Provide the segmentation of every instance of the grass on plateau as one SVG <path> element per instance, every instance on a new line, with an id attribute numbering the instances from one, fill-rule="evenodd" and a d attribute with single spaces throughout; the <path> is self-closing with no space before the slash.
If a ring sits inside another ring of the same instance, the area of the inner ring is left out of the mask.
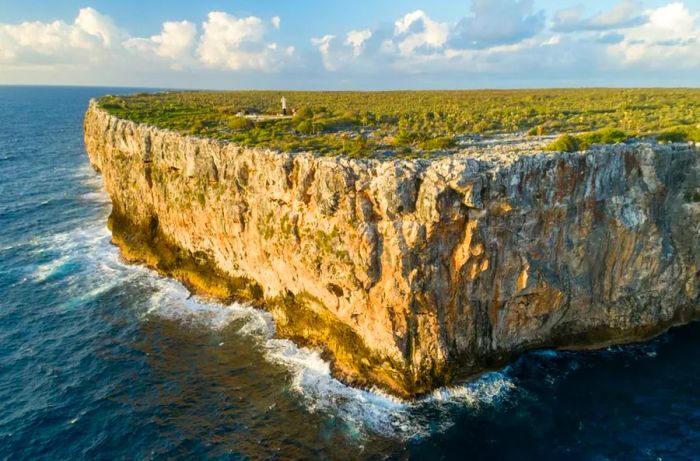
<path id="1" fill-rule="evenodd" d="M 345 155 L 357 158 L 377 156 L 421 157 L 458 151 L 460 139 L 508 133 L 530 136 L 561 135 L 546 149 L 568 151 L 584 149 L 592 144 L 622 142 L 631 138 L 653 136 L 665 142 L 700 141 L 700 89 L 556 89 L 549 90 L 400 91 L 388 92 L 356 92 L 204 91 L 141 93 L 128 96 L 104 96 L 98 101 L 102 107 L 116 116 L 188 134 L 230 141 L 246 146 L 257 146 L 286 151 L 308 150 L 327 155 Z M 295 114 L 290 117 L 279 117 L 281 96 L 286 97 Z"/>

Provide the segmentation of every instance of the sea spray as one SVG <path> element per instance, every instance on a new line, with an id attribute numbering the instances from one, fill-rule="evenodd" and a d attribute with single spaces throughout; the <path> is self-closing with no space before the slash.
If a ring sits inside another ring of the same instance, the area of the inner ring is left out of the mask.
<path id="1" fill-rule="evenodd" d="M 124 263 L 119 256 L 117 248 L 111 245 L 109 232 L 100 218 L 75 232 L 59 234 L 32 242 L 39 247 L 47 249 L 57 256 L 52 260 L 36 268 L 35 278 L 48 279 L 53 271 L 77 257 L 81 258 L 84 274 L 99 281 L 98 288 L 79 294 L 79 301 L 84 302 L 122 283 L 135 283 L 149 287 L 152 292 L 140 315 L 146 321 L 154 316 L 176 321 L 184 327 L 203 328 L 220 331 L 235 322 L 240 322 L 237 333 L 254 339 L 260 345 L 265 360 L 285 367 L 291 375 L 289 386 L 303 400 L 308 411 L 324 414 L 341 422 L 348 434 L 364 435 L 375 434 L 402 439 L 420 438 L 450 428 L 452 419 L 465 409 L 494 404 L 500 399 L 506 398 L 515 386 L 506 373 L 488 373 L 472 382 L 440 389 L 416 401 L 403 401 L 375 389 L 369 390 L 350 387 L 332 377 L 330 363 L 323 359 L 319 351 L 299 346 L 288 340 L 275 338 L 272 318 L 267 312 L 239 303 L 225 305 L 194 296 L 179 282 L 161 276 L 141 266 Z M 91 171 L 82 170 L 78 173 L 81 180 L 90 187 L 98 187 L 97 174 Z M 81 195 L 85 199 L 100 204 L 108 203 L 104 192 L 94 191 Z M 431 415 L 440 412 L 441 421 L 436 424 Z"/>
<path id="2" fill-rule="evenodd" d="M 350 387 L 332 377 L 329 363 L 321 358 L 320 351 L 298 346 L 288 340 L 274 338 L 274 325 L 269 314 L 254 308 L 236 303 L 229 305 L 214 303 L 192 296 L 178 282 L 160 277 L 154 274 L 155 284 L 159 289 L 153 294 L 147 315 L 154 315 L 177 321 L 188 327 L 204 327 L 219 331 L 236 321 L 243 321 L 242 325 L 236 330 L 238 334 L 249 336 L 260 344 L 268 361 L 284 366 L 292 376 L 288 386 L 302 398 L 308 411 L 322 413 L 332 418 L 337 418 L 345 427 L 348 434 L 366 435 L 375 434 L 402 439 L 424 437 L 451 426 L 451 419 L 466 407 L 474 407 L 493 404 L 505 397 L 515 387 L 507 375 L 502 373 L 489 373 L 473 382 L 438 390 L 424 398 L 413 401 L 402 401 L 376 390 L 367 390 Z M 443 419 L 437 424 L 425 415 L 439 410 Z"/>

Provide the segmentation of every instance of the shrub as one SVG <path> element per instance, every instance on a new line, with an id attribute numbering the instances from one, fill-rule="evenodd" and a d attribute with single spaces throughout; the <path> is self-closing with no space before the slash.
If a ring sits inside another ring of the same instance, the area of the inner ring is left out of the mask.
<path id="1" fill-rule="evenodd" d="M 243 117 L 234 117 L 229 120 L 228 126 L 232 129 L 238 131 L 242 131 L 250 129 L 255 125 L 250 119 Z"/>
<path id="2" fill-rule="evenodd" d="M 313 126 L 311 121 L 309 120 L 303 120 L 297 124 L 295 128 L 298 132 L 305 134 L 311 134 L 313 130 Z"/>
<path id="3" fill-rule="evenodd" d="M 348 155 L 355 158 L 362 157 L 366 156 L 369 152 L 369 145 L 367 139 L 363 137 L 358 137 L 351 143 L 349 147 L 349 151 Z"/>
<path id="4" fill-rule="evenodd" d="M 688 135 L 687 131 L 677 128 L 673 128 L 662 132 L 656 137 L 657 141 L 662 142 L 683 142 L 687 141 Z"/>
<path id="5" fill-rule="evenodd" d="M 206 126 L 204 121 L 200 119 L 197 120 L 193 122 L 192 122 L 189 130 L 190 134 L 199 134 L 206 129 Z"/>
<path id="6" fill-rule="evenodd" d="M 409 146 L 416 142 L 418 135 L 414 132 L 410 132 L 406 130 L 400 130 L 398 134 L 395 136 L 393 144 L 397 146 Z"/>
<path id="7" fill-rule="evenodd" d="M 696 128 L 688 126 L 678 126 L 663 131 L 655 138 L 660 142 L 675 142 L 700 141 L 700 128 Z"/>
<path id="8" fill-rule="evenodd" d="M 372 112 L 368 112 L 367 111 L 363 112 L 359 120 L 362 125 L 366 126 L 375 123 L 377 120 L 376 116 Z"/>
<path id="9" fill-rule="evenodd" d="M 632 136 L 621 130 L 613 128 L 604 128 L 596 131 L 582 134 L 578 136 L 581 149 L 585 149 L 594 144 L 617 144 L 625 141 Z"/>
<path id="10" fill-rule="evenodd" d="M 311 108 L 307 107 L 302 107 L 295 113 L 294 118 L 297 120 L 308 120 L 312 118 L 314 114 L 313 110 Z"/>
<path id="11" fill-rule="evenodd" d="M 485 132 L 489 129 L 489 123 L 483 121 L 476 123 L 473 127 L 473 129 L 474 133 L 481 134 Z"/>
<path id="12" fill-rule="evenodd" d="M 339 117 L 322 122 L 326 126 L 330 129 L 335 129 L 350 128 L 355 126 L 360 123 L 358 119 L 350 117 L 344 116 L 343 117 Z"/>
<path id="13" fill-rule="evenodd" d="M 359 112 L 354 110 L 348 110 L 343 113 L 340 117 L 340 118 L 349 119 L 355 120 L 359 122 Z"/>
<path id="14" fill-rule="evenodd" d="M 217 108 L 218 112 L 225 115 L 234 115 L 242 111 L 238 109 L 234 106 L 228 105 L 230 106 L 222 106 Z"/>
<path id="15" fill-rule="evenodd" d="M 385 140 L 376 148 L 389 151 L 387 144 L 395 144 L 394 151 L 401 152 L 423 145 L 429 148 L 445 146 L 434 139 L 472 132 L 490 133 L 527 130 L 530 135 L 589 132 L 576 137 L 577 147 L 571 140 L 553 148 L 582 149 L 591 144 L 620 142 L 627 138 L 625 132 L 610 129 L 595 131 L 602 127 L 613 127 L 644 135 L 658 134 L 661 141 L 700 141 L 700 89 L 604 89 L 560 90 L 549 89 L 513 91 L 448 91 L 355 93 L 351 92 L 300 92 L 287 96 L 298 102 L 295 118 L 272 118 L 266 121 L 256 121 L 248 130 L 246 122 L 230 120 L 243 109 L 253 113 L 279 114 L 279 92 L 256 91 L 236 92 L 167 92 L 126 96 L 105 96 L 98 101 L 113 115 L 134 121 L 193 134 L 278 149 L 297 149 L 312 150 L 328 154 L 343 152 L 341 136 L 352 130 L 357 136 L 372 132 L 368 141 Z M 308 120 L 312 125 L 299 125 Z"/>
<path id="16" fill-rule="evenodd" d="M 574 152 L 580 150 L 580 143 L 577 137 L 573 136 L 569 134 L 564 134 L 559 136 L 556 140 L 545 147 L 546 152 L 547 151 Z"/>
<path id="17" fill-rule="evenodd" d="M 539 125 L 537 125 L 537 126 L 530 128 L 527 133 L 528 136 L 541 136 L 545 134 L 545 130 L 543 126 Z"/>
<path id="18" fill-rule="evenodd" d="M 613 128 L 604 128 L 599 130 L 578 135 L 565 134 L 560 136 L 553 142 L 546 146 L 544 150 L 553 151 L 574 152 L 586 149 L 595 144 L 616 144 L 628 140 L 631 136 L 627 133 L 621 130 Z"/>
<path id="19" fill-rule="evenodd" d="M 426 150 L 438 150 L 447 149 L 451 148 L 455 146 L 455 142 L 453 138 L 449 137 L 437 137 L 421 142 L 420 147 Z"/>

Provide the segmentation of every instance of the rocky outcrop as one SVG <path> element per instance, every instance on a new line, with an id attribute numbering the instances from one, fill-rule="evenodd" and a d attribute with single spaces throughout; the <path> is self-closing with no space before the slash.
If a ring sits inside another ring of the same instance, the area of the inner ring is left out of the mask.
<path id="1" fill-rule="evenodd" d="M 700 314 L 700 152 L 690 145 L 624 145 L 603 147 L 582 153 L 516 156 L 503 161 L 459 155 L 435 160 L 365 160 L 274 152 L 187 136 L 111 117 L 92 102 L 85 117 L 85 140 L 91 163 L 100 170 L 114 207 L 110 221 L 114 238 L 127 258 L 144 262 L 208 295 L 251 301 L 271 311 L 280 335 L 321 347 L 332 357 L 336 375 L 352 384 L 375 385 L 406 398 L 503 363 L 524 350 L 541 347 L 584 347 L 645 338 Z"/>

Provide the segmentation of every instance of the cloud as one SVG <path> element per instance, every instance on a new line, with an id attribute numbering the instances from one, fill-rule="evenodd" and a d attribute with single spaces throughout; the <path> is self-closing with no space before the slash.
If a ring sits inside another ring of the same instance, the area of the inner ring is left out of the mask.
<path id="1" fill-rule="evenodd" d="M 532 0 L 473 0 L 471 7 L 471 15 L 461 19 L 453 30 L 450 42 L 453 48 L 487 48 L 495 46 L 517 43 L 534 36 L 543 30 L 546 22 L 544 11 L 533 12 L 533 5 Z"/>
<path id="2" fill-rule="evenodd" d="M 264 38 L 267 26 L 260 18 L 253 16 L 242 18 L 237 18 L 224 12 L 210 12 L 207 20 L 203 25 L 203 33 L 197 51 L 200 60 L 204 65 L 214 68 L 234 70 L 247 70 L 270 71 L 279 67 L 284 57 L 293 54 L 294 50 L 291 46 L 281 51 L 276 42 L 266 42 Z"/>
<path id="3" fill-rule="evenodd" d="M 81 9 L 75 21 L 75 25 L 87 33 L 93 36 L 99 37 L 106 47 L 110 47 L 113 43 L 113 40 L 122 34 L 114 25 L 111 18 L 101 14 L 91 7 Z"/>
<path id="4" fill-rule="evenodd" d="M 598 37 L 597 42 L 598 43 L 611 45 L 609 44 L 616 44 L 624 41 L 625 37 L 624 35 L 616 32 L 607 32 L 609 33 L 604 33 Z"/>
<path id="5" fill-rule="evenodd" d="M 329 53 L 331 43 L 335 38 L 335 36 L 329 34 L 319 38 L 312 38 L 311 43 L 318 48 L 322 55 L 325 55 Z"/>
<path id="6" fill-rule="evenodd" d="M 317 48 L 321 54 L 323 65 L 326 70 L 333 71 L 338 70 L 339 64 L 331 50 L 332 43 L 336 37 L 334 35 L 328 34 L 321 37 L 311 39 L 311 44 Z"/>
<path id="7" fill-rule="evenodd" d="M 123 67 L 123 73 L 210 68 L 237 71 L 273 71 L 281 67 L 294 52 L 294 47 L 280 47 L 276 42 L 265 40 L 268 29 L 279 28 L 281 21 L 276 15 L 267 23 L 256 17 L 237 18 L 224 12 L 210 12 L 202 26 L 202 34 L 198 35 L 198 26 L 189 20 L 163 22 L 160 33 L 147 37 L 134 37 L 115 25 L 111 18 L 92 8 L 82 8 L 71 24 L 60 20 L 49 22 L 26 22 L 19 24 L 0 24 L 0 60 L 5 70 L 28 69 L 35 68 L 48 71 L 57 67 L 91 69 L 98 62 L 102 69 Z"/>
<path id="8" fill-rule="evenodd" d="M 423 9 L 407 13 L 395 20 L 392 29 L 385 28 L 356 30 L 350 31 L 342 44 L 333 41 L 335 35 L 330 34 L 312 41 L 320 53 L 326 70 L 338 71 L 351 67 L 354 71 L 372 68 L 389 68 L 399 72 L 420 73 L 426 68 L 446 68 L 464 65 L 466 61 L 473 63 L 478 57 L 469 50 L 488 50 L 489 58 L 508 51 L 497 47 L 521 44 L 522 47 L 535 46 L 540 42 L 524 43 L 544 29 L 545 19 L 543 11 L 533 12 L 532 0 L 475 0 L 472 4 L 471 14 L 454 24 L 433 20 Z"/>
<path id="9" fill-rule="evenodd" d="M 54 21 L 49 23 L 37 22 L 25 22 L 18 25 L 0 24 L 0 58 L 6 62 L 51 63 L 81 59 L 98 60 L 102 54 L 100 50 L 107 50 L 116 45 L 124 33 L 116 27 L 108 17 L 102 15 L 92 8 L 83 8 L 79 12 L 75 20 L 71 25 L 61 21 Z"/>
<path id="10" fill-rule="evenodd" d="M 404 56 L 408 56 L 418 51 L 428 51 L 431 49 L 440 48 L 446 43 L 449 33 L 449 24 L 434 21 L 428 17 L 426 13 L 420 10 L 417 10 L 407 14 L 395 22 L 394 33 L 399 53 Z"/>
<path id="11" fill-rule="evenodd" d="M 193 53 L 197 38 L 197 28 L 195 24 L 187 21 L 173 22 L 170 21 L 163 23 L 161 33 L 147 38 L 130 38 L 124 41 L 124 45 L 126 49 L 145 55 L 153 55 L 162 58 L 171 62 L 171 67 L 175 69 L 194 65 L 194 60 Z"/>
<path id="12" fill-rule="evenodd" d="M 156 52 L 159 56 L 172 59 L 177 61 L 187 59 L 191 56 L 191 52 L 196 39 L 197 31 L 195 24 L 185 21 L 179 22 L 164 22 L 161 34 L 152 37 L 151 40 L 158 45 Z"/>
<path id="13" fill-rule="evenodd" d="M 368 74 L 375 72 L 386 63 L 377 64 L 382 61 L 380 57 L 382 41 L 393 35 L 382 30 L 373 30 L 368 29 L 352 30 L 344 34 L 344 39 L 333 34 L 329 34 L 311 39 L 311 44 L 319 53 L 323 69 L 327 71 L 340 71 L 348 67 L 352 67 L 352 71 Z M 314 62 L 307 62 L 306 66 L 313 66 Z M 397 54 L 399 49 L 395 49 L 391 54 Z"/>
<path id="14" fill-rule="evenodd" d="M 577 85 L 626 83 L 634 78 L 636 83 L 673 84 L 679 74 L 692 85 L 700 68 L 700 19 L 697 8 L 676 0 L 649 9 L 636 2 L 624 0 L 605 11 L 588 14 L 582 6 L 563 9 L 548 17 L 533 6 L 533 0 L 472 0 L 470 8 L 449 21 L 435 19 L 425 10 L 410 11 L 375 26 L 329 31 L 307 41 L 299 54 L 280 39 L 282 24 L 281 17 L 235 16 L 226 12 L 210 12 L 201 24 L 181 19 L 164 21 L 154 35 L 134 36 L 92 7 L 79 10 L 72 21 L 25 22 L 18 24 L 0 24 L 0 82 L 138 84 L 169 86 L 220 86 L 377 87 L 410 86 L 467 86 L 522 85 L 527 78 L 536 85 L 564 83 Z M 619 77 L 614 82 L 605 78 L 610 74 Z M 647 78 L 651 74 L 660 76 L 654 81 Z"/>
<path id="15" fill-rule="evenodd" d="M 699 15 L 691 13 L 687 6 L 680 2 L 676 2 L 648 11 L 648 21 L 641 26 L 627 30 L 625 34 L 625 40 L 611 47 L 609 53 L 627 64 L 643 65 L 647 67 L 671 69 L 700 67 L 700 26 Z"/>
<path id="16" fill-rule="evenodd" d="M 334 41 L 335 35 L 330 34 L 311 40 L 320 53 L 325 70 L 338 71 L 352 68 L 353 72 L 384 69 L 408 73 L 421 73 L 427 68 L 438 69 L 458 68 L 468 62 L 473 64 L 479 56 L 469 51 L 479 49 L 488 50 L 489 59 L 500 53 L 515 52 L 515 50 L 497 49 L 502 46 L 519 44 L 523 47 L 534 47 L 540 42 L 524 43 L 544 28 L 545 19 L 542 11 L 533 13 L 531 0 L 498 0 L 494 2 L 476 0 L 472 6 L 471 15 L 454 24 L 434 20 L 424 11 L 418 10 L 407 13 L 395 20 L 392 29 L 385 28 L 354 30 L 347 33 L 346 40 L 341 43 Z"/>
<path id="17" fill-rule="evenodd" d="M 362 54 L 363 47 L 366 41 L 372 37 L 372 33 L 368 28 L 363 30 L 353 30 L 348 33 L 345 40 L 344 44 L 353 47 L 353 55 L 356 57 Z"/>
<path id="18" fill-rule="evenodd" d="M 423 9 L 406 13 L 394 21 L 393 28 L 383 27 L 350 31 L 344 41 L 335 40 L 336 34 L 329 34 L 312 42 L 321 55 L 325 70 L 348 75 L 377 75 L 388 76 L 431 75 L 437 81 L 445 80 L 448 75 L 461 76 L 463 82 L 485 75 L 498 79 L 513 75 L 544 76 L 559 75 L 580 83 L 593 78 L 597 84 L 605 83 L 604 74 L 620 76 L 632 72 L 700 68 L 700 28 L 697 15 L 681 2 L 675 2 L 653 9 L 645 9 L 637 2 L 623 0 L 608 10 L 587 17 L 582 6 L 558 11 L 548 26 L 544 11 L 534 11 L 532 0 L 473 0 L 469 14 L 454 23 L 442 22 L 432 19 Z"/>
<path id="19" fill-rule="evenodd" d="M 560 32 L 595 31 L 606 31 L 640 26 L 648 21 L 647 17 L 640 2 L 629 0 L 622 0 L 609 11 L 601 12 L 589 17 L 584 17 L 585 12 L 584 7 L 580 5 L 560 10 L 554 14 L 552 30 Z"/>

